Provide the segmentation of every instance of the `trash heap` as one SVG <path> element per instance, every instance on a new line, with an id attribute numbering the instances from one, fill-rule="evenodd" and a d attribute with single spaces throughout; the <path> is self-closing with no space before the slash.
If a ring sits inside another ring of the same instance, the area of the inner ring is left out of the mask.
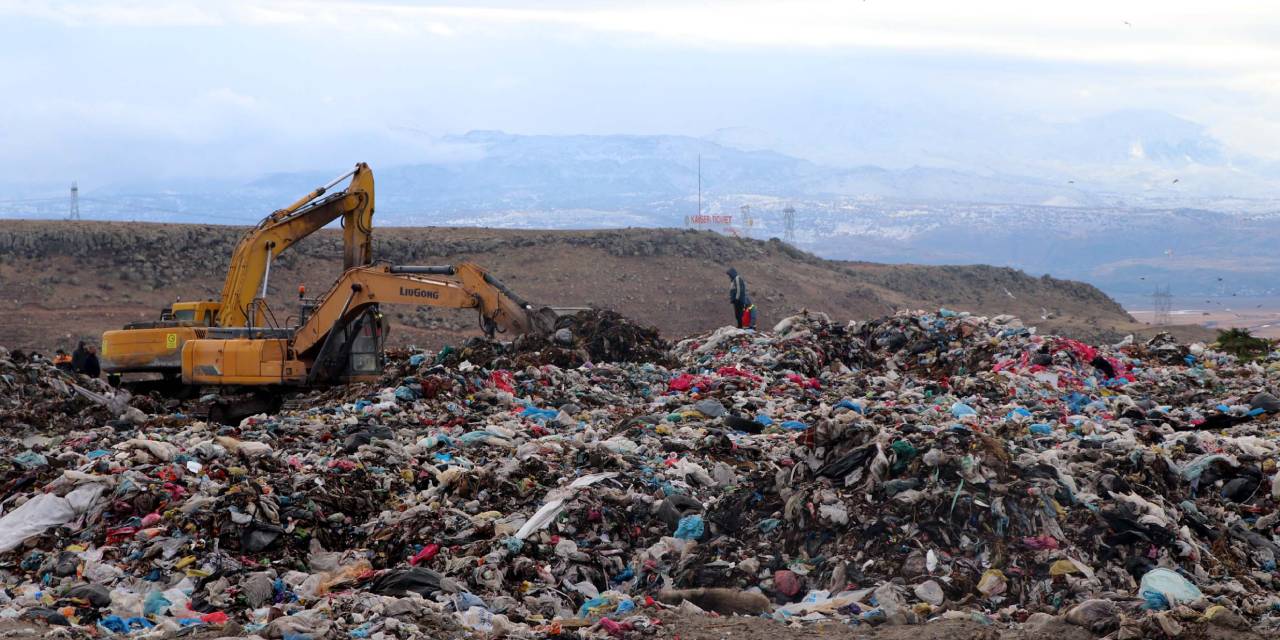
<path id="1" fill-rule="evenodd" d="M 577 364 L 558 365 L 562 352 L 514 347 L 402 354 L 381 384 L 301 397 L 298 408 L 224 427 L 164 411 L 97 418 L 120 397 L 103 395 L 87 420 L 66 420 L 42 439 L 5 438 L 0 529 L 0 616 L 40 620 L 88 634 L 160 635 L 196 625 L 267 638 L 522 637 L 642 637 L 656 631 L 663 608 L 763 616 L 794 624 L 830 619 L 852 625 L 910 624 L 948 617 L 1023 628 L 1060 620 L 1118 638 L 1171 637 L 1202 624 L 1263 631 L 1280 628 L 1276 577 L 1280 360 L 1242 362 L 1201 345 L 1180 346 L 1166 337 L 1099 346 L 1037 333 L 1010 316 L 984 318 L 944 310 L 842 324 L 814 314 L 790 317 L 768 333 L 726 328 L 668 345 L 622 326 L 616 318 L 576 326 L 561 347 L 586 353 Z M 643 355 L 611 362 L 595 353 Z"/>
<path id="2" fill-rule="evenodd" d="M 118 419 L 140 422 L 147 418 L 147 412 L 161 411 L 161 405 L 150 398 L 140 397 L 135 398 L 117 397 L 103 380 L 74 375 L 58 370 L 51 361 L 37 354 L 30 354 L 17 350 L 13 351 L 0 347 L 0 430 L 5 436 L 55 434 L 78 428 L 88 428 Z"/>
<path id="3" fill-rule="evenodd" d="M 435 363 L 457 366 L 465 362 L 472 366 L 510 369 L 531 366 L 553 365 L 563 368 L 574 368 L 589 362 L 638 362 L 667 363 L 669 346 L 655 327 L 639 325 L 611 310 L 593 308 L 558 317 L 550 334 L 531 333 L 522 335 L 509 342 L 480 338 L 470 339 L 459 348 L 447 347 L 436 356 Z"/>

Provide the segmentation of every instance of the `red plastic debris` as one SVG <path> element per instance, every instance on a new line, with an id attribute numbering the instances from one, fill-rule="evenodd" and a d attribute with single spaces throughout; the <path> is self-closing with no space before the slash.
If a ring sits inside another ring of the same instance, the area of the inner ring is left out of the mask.
<path id="1" fill-rule="evenodd" d="M 427 545 L 410 559 L 409 563 L 414 566 L 424 562 L 428 562 L 436 556 L 441 548 L 439 544 L 432 543 Z"/>

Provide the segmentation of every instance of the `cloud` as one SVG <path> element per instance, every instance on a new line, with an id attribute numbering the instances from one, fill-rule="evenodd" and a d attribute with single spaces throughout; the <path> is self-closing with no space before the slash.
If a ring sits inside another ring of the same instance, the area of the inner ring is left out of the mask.
<path id="1" fill-rule="evenodd" d="M 973 156 L 947 157 L 928 136 L 913 138 L 911 148 L 890 139 L 875 148 L 876 132 L 891 126 L 947 133 L 953 148 L 978 147 L 1007 122 L 1073 121 L 1123 108 L 1157 109 L 1202 122 L 1238 149 L 1280 156 L 1280 4 L 1214 3 L 1080 0 L 1069 4 L 1000 0 L 964 4 L 953 0 L 630 1 L 494 0 L 433 2 L 332 0 L 0 0 L 0 35 L 13 35 L 0 63 L 12 70 L 0 85 L 28 98 L 0 106 L 0 119 L 29 139 L 22 152 L 0 153 L 3 167 L 22 171 L 24 154 L 40 153 L 50 139 L 74 146 L 77 136 L 112 134 L 111 144 L 125 143 L 130 136 L 198 145 L 222 141 L 262 151 L 263 164 L 298 157 L 308 141 L 349 134 L 358 152 L 393 139 L 406 157 L 443 153 L 389 125 L 421 126 L 435 136 L 483 127 L 533 133 L 702 133 L 736 125 L 763 130 L 794 153 L 815 153 L 816 144 L 842 130 L 847 141 L 829 151 L 853 162 L 882 162 L 891 151 L 903 162 L 972 166 Z M 66 119 L 85 123 L 85 131 L 67 131 Z M 160 150 L 149 157 L 164 165 Z"/>
<path id="2" fill-rule="evenodd" d="M 37 0 L 29 2 L 22 0 L 0 0 L 0 15 L 6 15 L 51 20 L 70 26 L 182 27 L 199 26 L 218 26 L 226 23 L 214 6 L 206 6 L 202 3 L 177 0 L 173 2 L 134 1 L 109 0 L 105 2 L 80 2 L 60 0 Z"/>
<path id="3" fill-rule="evenodd" d="M 211 102 L 228 105 L 244 109 L 249 109 L 257 106 L 257 100 L 251 96 L 241 94 L 229 88 L 223 87 L 209 91 L 206 95 Z"/>
<path id="4" fill-rule="evenodd" d="M 618 33 L 706 47 L 727 46 L 825 49 L 852 48 L 967 53 L 1070 62 L 1169 65 L 1218 70 L 1273 69 L 1280 65 L 1280 4 L 1224 0 L 1207 10 L 1203 2 L 1142 0 L 1122 3 L 1106 0 L 1080 0 L 1070 3 L 1044 3 L 1021 0 L 987 0 L 979 4 L 940 0 L 902 2 L 833 0 L 673 2 L 561 2 L 533 9 L 525 5 L 362 2 L 347 0 L 106 0 L 102 2 L 71 2 L 64 0 L 0 0 L 0 13 L 39 17 L 78 26 L 87 24 L 155 27 L 236 25 L 273 27 L 336 28 L 351 32 L 402 31 L 448 36 L 462 29 L 501 26 L 557 26 L 597 32 Z"/>

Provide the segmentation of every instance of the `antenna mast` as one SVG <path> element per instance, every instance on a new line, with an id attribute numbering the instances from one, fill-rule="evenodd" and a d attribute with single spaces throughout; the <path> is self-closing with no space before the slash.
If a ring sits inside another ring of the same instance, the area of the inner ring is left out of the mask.
<path id="1" fill-rule="evenodd" d="M 74 180 L 70 188 L 70 196 L 68 220 L 81 220 L 79 209 L 78 194 L 78 188 L 77 184 Z"/>

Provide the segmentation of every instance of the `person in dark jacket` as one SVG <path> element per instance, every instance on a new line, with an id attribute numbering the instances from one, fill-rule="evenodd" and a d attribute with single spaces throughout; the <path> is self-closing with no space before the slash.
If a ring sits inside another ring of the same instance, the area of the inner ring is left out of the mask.
<path id="1" fill-rule="evenodd" d="M 745 279 L 740 276 L 735 268 L 730 267 L 726 272 L 731 281 L 730 301 L 734 308 L 736 327 L 741 328 L 747 328 L 756 329 L 756 317 L 755 308 L 748 293 Z"/>
<path id="2" fill-rule="evenodd" d="M 80 372 L 92 378 L 98 378 L 101 372 L 99 360 L 96 351 L 96 347 L 89 345 L 86 350 L 87 351 Z"/>
<path id="3" fill-rule="evenodd" d="M 72 371 L 79 373 L 83 371 L 84 362 L 88 353 L 85 341 L 80 341 L 76 349 L 72 352 L 70 365 Z"/>

